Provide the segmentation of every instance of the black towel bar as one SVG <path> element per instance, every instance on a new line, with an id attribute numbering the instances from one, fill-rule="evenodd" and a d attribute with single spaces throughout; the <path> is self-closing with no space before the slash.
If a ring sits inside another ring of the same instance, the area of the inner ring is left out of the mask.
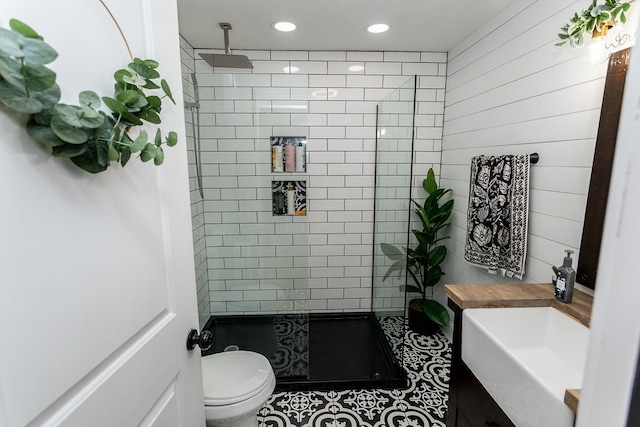
<path id="1" fill-rule="evenodd" d="M 539 159 L 539 154 L 537 153 L 533 153 L 531 154 L 530 155 L 530 162 L 531 164 L 535 164 L 538 163 Z"/>

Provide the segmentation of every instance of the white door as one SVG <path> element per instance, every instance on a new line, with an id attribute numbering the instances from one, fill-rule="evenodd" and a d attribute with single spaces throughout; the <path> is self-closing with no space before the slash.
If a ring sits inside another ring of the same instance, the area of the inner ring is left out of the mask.
<path id="1" fill-rule="evenodd" d="M 188 352 L 185 345 L 188 329 L 197 327 L 197 316 L 185 138 L 181 89 L 176 0 L 107 0 L 107 4 L 118 21 L 135 56 L 159 60 L 161 75 L 169 81 L 178 105 L 164 104 L 161 128 L 178 132 L 180 144 L 166 150 L 165 164 L 159 168 L 133 157 L 125 169 L 115 166 L 98 175 L 87 174 L 64 159 L 54 158 L 24 132 L 24 118 L 0 106 L 0 427 L 53 425 L 72 426 L 204 426 L 204 414 L 198 350 Z M 63 102 L 76 103 L 79 91 L 90 89 L 102 95 L 113 95 L 113 72 L 131 62 L 121 35 L 99 0 L 20 1 L 0 0 L 0 26 L 7 28 L 10 17 L 22 20 L 38 31 L 60 54 L 51 67 L 57 72 Z"/>

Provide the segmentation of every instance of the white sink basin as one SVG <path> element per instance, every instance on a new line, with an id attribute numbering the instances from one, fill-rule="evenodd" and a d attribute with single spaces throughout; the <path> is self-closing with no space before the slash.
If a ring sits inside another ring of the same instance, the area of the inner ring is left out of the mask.
<path id="1" fill-rule="evenodd" d="M 462 359 L 475 375 L 517 427 L 562 426 L 573 427 L 574 414 L 564 403 L 565 389 L 581 389 L 590 329 L 551 307 L 531 308 L 511 308 L 467 309 L 463 311 L 462 330 Z"/>

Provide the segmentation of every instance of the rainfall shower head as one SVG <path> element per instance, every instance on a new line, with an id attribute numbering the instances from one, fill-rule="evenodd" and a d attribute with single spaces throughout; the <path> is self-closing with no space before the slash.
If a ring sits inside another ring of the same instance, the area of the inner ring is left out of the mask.
<path id="1" fill-rule="evenodd" d="M 200 54 L 201 58 L 207 62 L 211 66 L 215 68 L 230 68 L 253 69 L 251 62 L 247 56 L 231 54 L 229 43 L 229 35 L 228 33 L 232 28 L 229 23 L 219 23 L 224 32 L 225 54 L 210 54 L 204 53 Z"/>

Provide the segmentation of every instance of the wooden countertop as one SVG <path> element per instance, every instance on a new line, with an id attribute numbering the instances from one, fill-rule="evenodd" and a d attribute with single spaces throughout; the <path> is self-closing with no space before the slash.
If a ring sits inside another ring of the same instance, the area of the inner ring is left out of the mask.
<path id="1" fill-rule="evenodd" d="M 546 307 L 550 306 L 572 317 L 589 328 L 593 297 L 575 289 L 572 302 L 567 304 L 555 299 L 553 285 L 546 283 L 532 284 L 454 284 L 445 285 L 445 291 L 450 300 L 461 309 L 472 308 L 497 308 L 520 307 Z"/>
<path id="2" fill-rule="evenodd" d="M 546 307 L 550 306 L 568 315 L 589 328 L 593 301 L 593 297 L 578 290 L 574 290 L 572 302 L 567 304 L 555 299 L 553 285 L 546 283 L 537 284 L 473 284 L 445 285 L 445 291 L 449 299 L 461 309 L 472 308 L 498 308 L 521 307 Z M 564 402 L 576 413 L 580 395 L 580 390 L 569 389 L 565 393 Z"/>

